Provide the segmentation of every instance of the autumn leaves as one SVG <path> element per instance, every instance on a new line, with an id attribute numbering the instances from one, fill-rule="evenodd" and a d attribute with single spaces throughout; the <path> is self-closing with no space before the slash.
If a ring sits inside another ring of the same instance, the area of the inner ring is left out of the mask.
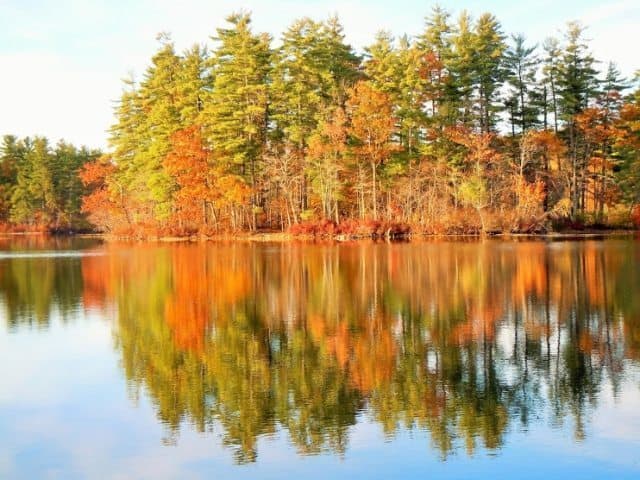
<path id="1" fill-rule="evenodd" d="M 464 11 L 455 22 L 445 10 L 434 8 L 421 35 L 396 39 L 381 32 L 361 57 L 347 44 L 337 18 L 319 22 L 306 18 L 294 21 L 275 47 L 271 36 L 253 32 L 249 14 L 230 15 L 227 26 L 216 31 L 213 50 L 198 45 L 180 55 L 166 36 L 142 80 L 127 82 L 111 132 L 112 151 L 82 175 L 90 180 L 92 168 L 102 171 L 102 182 L 89 181 L 83 209 L 98 229 L 106 232 L 139 235 L 189 235 L 264 229 L 335 233 L 345 221 L 354 224 L 343 230 L 371 236 L 391 229 L 420 233 L 534 232 L 565 225 L 607 224 L 629 225 L 629 210 L 638 200 L 638 116 L 640 96 L 626 93 L 626 85 L 613 66 L 600 75 L 578 24 L 569 23 L 564 40 L 545 41 L 543 57 L 518 34 L 508 41 L 496 17 L 486 13 L 474 20 Z"/>

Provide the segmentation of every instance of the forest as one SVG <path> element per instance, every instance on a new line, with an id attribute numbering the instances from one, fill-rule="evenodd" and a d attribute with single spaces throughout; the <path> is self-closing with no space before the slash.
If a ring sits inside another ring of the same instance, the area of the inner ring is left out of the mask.
<path id="1" fill-rule="evenodd" d="M 25 231 L 56 232 L 89 230 L 93 228 L 82 211 L 82 197 L 87 191 L 82 182 L 80 172 L 84 166 L 95 161 L 101 156 L 101 152 L 84 147 L 78 148 L 62 140 L 53 147 L 46 138 L 39 136 L 21 139 L 11 135 L 5 135 L 0 146 L 0 231 Z"/>
<path id="2" fill-rule="evenodd" d="M 141 78 L 126 78 L 109 135 L 109 150 L 102 154 L 61 143 L 52 149 L 43 138 L 22 139 L 6 136 L 0 154 L 0 219 L 6 228 L 85 229 L 126 236 L 213 235 L 225 232 L 288 231 L 295 234 L 363 235 L 528 232 L 605 227 L 624 228 L 640 225 L 640 78 L 624 79 L 615 64 L 593 58 L 585 26 L 569 21 L 562 34 L 535 44 L 519 34 L 506 35 L 498 18 L 488 12 L 475 18 L 465 11 L 456 16 L 439 7 L 433 7 L 420 34 L 395 37 L 382 30 L 362 53 L 349 46 L 338 18 L 297 20 L 278 38 L 252 30 L 250 13 L 234 13 L 213 34 L 210 44 L 198 44 L 180 54 L 167 33 L 158 34 L 158 48 Z"/>

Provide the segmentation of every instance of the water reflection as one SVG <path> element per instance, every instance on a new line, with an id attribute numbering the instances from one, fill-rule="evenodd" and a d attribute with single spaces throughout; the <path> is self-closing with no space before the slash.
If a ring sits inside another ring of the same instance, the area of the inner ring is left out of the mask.
<path id="1" fill-rule="evenodd" d="M 342 455 L 348 447 L 350 427 L 365 416 L 378 422 L 390 438 L 402 429 L 426 430 L 443 459 L 460 449 L 471 454 L 479 448 L 500 449 L 510 428 L 525 428 L 548 417 L 556 424 L 570 423 L 575 440 L 582 440 L 604 384 L 619 392 L 627 371 L 640 361 L 640 248 L 632 241 L 585 242 L 459 243 L 323 245 L 184 244 L 135 246 L 111 243 L 92 250 L 105 255 L 47 261 L 32 258 L 0 262 L 0 288 L 10 326 L 25 321 L 45 325 L 53 303 L 63 314 L 79 305 L 114 316 L 115 345 L 133 396 L 148 395 L 167 430 L 167 442 L 178 442 L 179 431 L 188 423 L 203 433 L 222 425 L 225 444 L 232 448 L 239 463 L 257 460 L 257 439 L 284 430 L 301 455 L 329 451 Z"/>
<path id="2" fill-rule="evenodd" d="M 80 307 L 80 303 L 83 281 L 78 258 L 62 254 L 72 249 L 87 248 L 97 244 L 97 240 L 72 240 L 68 238 L 51 238 L 36 235 L 32 236 L 0 237 L 0 305 L 4 306 L 4 314 L 10 331 L 21 325 L 28 325 L 46 329 L 53 312 L 58 313 L 64 321 L 70 320 L 75 310 Z"/>

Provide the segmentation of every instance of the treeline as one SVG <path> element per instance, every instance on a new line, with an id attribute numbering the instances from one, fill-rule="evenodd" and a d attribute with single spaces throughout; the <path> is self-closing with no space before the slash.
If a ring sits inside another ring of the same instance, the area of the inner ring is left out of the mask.
<path id="1" fill-rule="evenodd" d="M 595 225 L 629 225 L 635 215 L 640 224 L 640 126 L 640 91 L 622 77 L 614 65 L 597 62 L 590 52 L 583 27 L 569 22 L 562 39 L 550 38 L 536 46 L 521 35 L 506 36 L 496 16 L 487 13 L 474 18 L 464 11 L 456 19 L 438 6 L 429 14 L 421 34 L 396 38 L 382 31 L 360 56 L 346 42 L 338 18 L 296 20 L 278 40 L 252 30 L 249 13 L 229 15 L 226 26 L 216 30 L 213 49 L 201 44 L 179 54 L 167 34 L 159 35 L 160 46 L 141 80 L 127 79 L 110 134 L 110 153 L 85 166 L 80 176 L 89 193 L 84 197 L 82 210 L 99 230 L 123 234 L 212 234 L 225 231 L 289 228 L 292 232 L 381 234 L 393 232 L 438 233 L 472 233 L 492 231 L 542 231 L 553 227 Z"/>
<path id="2" fill-rule="evenodd" d="M 37 137 L 20 139 L 11 135 L 5 135 L 0 146 L 0 231 L 39 231 L 82 230 L 92 228 L 81 211 L 82 195 L 86 192 L 79 176 L 80 169 L 86 164 L 94 161 L 101 156 L 100 152 L 83 147 L 79 148 L 63 141 L 52 147 L 45 137 Z"/>

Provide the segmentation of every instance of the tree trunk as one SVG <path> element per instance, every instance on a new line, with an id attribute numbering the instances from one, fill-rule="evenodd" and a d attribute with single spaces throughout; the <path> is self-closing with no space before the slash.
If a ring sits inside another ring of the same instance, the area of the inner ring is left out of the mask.
<path id="1" fill-rule="evenodd" d="M 376 179 L 376 164 L 375 162 L 371 162 L 372 176 L 372 196 L 373 206 L 372 204 L 373 210 L 373 219 L 377 221 L 377 202 Z"/>

